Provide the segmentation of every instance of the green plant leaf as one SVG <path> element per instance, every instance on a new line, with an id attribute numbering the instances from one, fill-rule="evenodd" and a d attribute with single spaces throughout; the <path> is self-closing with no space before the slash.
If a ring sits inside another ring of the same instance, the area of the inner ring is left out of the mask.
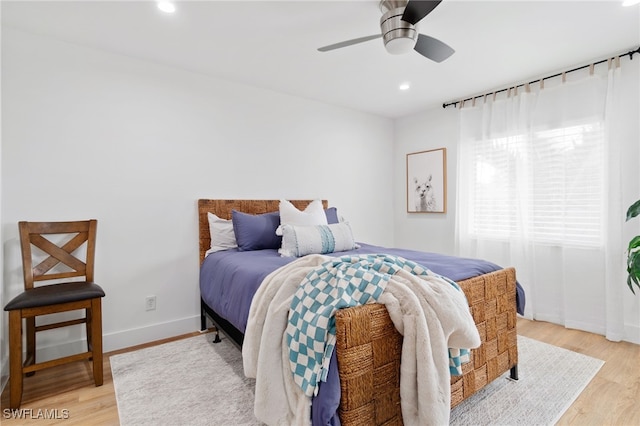
<path id="1" fill-rule="evenodd" d="M 630 276 L 628 276 L 627 280 L 627 284 L 630 289 L 635 296 L 635 292 L 633 288 L 632 277 Z M 636 286 L 637 284 L 640 288 L 640 286 L 636 281 Z"/>
<path id="2" fill-rule="evenodd" d="M 638 216 L 640 213 L 640 200 L 638 200 L 629 207 L 627 211 L 626 220 L 627 221 L 634 217 Z"/>
<path id="3" fill-rule="evenodd" d="M 627 259 L 627 271 L 628 273 L 627 284 L 632 292 L 635 294 L 633 283 L 640 289 L 640 251 L 635 251 L 633 252 L 629 251 Z"/>
<path id="4" fill-rule="evenodd" d="M 640 236 L 636 236 L 629 242 L 628 251 L 629 252 L 633 251 L 632 250 L 637 248 L 640 247 Z"/>
<path id="5" fill-rule="evenodd" d="M 628 274 L 627 281 L 628 286 L 635 296 L 635 292 L 633 287 L 634 283 L 640 290 L 640 236 L 635 236 L 629 243 L 627 254 L 627 270 Z M 640 213 L 640 200 L 638 200 L 629 207 L 627 211 L 626 220 L 627 221 L 639 215 Z"/>

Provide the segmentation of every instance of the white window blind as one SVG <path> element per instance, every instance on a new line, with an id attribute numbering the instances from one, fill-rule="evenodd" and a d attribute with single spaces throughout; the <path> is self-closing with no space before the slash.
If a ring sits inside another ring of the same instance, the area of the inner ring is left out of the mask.
<path id="1" fill-rule="evenodd" d="M 526 135 L 515 135 L 474 142 L 475 188 L 472 202 L 471 233 L 484 238 L 506 239 L 521 236 L 530 241 L 546 244 L 589 246 L 600 246 L 602 238 L 602 219 L 604 163 L 604 134 L 603 125 L 599 123 L 586 123 L 559 128 L 532 132 Z M 522 212 L 531 216 L 522 218 Z"/>

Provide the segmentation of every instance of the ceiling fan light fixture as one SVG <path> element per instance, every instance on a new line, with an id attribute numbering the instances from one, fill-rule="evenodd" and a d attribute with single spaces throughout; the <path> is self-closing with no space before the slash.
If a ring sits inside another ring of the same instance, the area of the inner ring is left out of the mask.
<path id="1" fill-rule="evenodd" d="M 380 20 L 380 34 L 361 37 L 317 48 L 321 53 L 366 42 L 373 39 L 382 38 L 386 51 L 391 54 L 403 54 L 413 50 L 424 57 L 438 63 L 444 61 L 456 51 L 445 43 L 428 35 L 418 33 L 417 24 L 444 0 L 380 0 L 379 6 L 383 14 Z"/>
<path id="2" fill-rule="evenodd" d="M 418 36 L 418 32 L 416 26 L 401 19 L 404 11 L 404 7 L 398 7 L 384 13 L 380 21 L 381 30 L 385 47 L 388 52 L 392 54 L 403 54 L 412 50 L 416 44 Z"/>
<path id="3" fill-rule="evenodd" d="M 395 37 L 388 40 L 388 42 L 385 38 L 385 47 L 387 51 L 391 54 L 397 55 L 406 53 L 412 50 L 416 43 L 416 39 L 409 37 Z"/>

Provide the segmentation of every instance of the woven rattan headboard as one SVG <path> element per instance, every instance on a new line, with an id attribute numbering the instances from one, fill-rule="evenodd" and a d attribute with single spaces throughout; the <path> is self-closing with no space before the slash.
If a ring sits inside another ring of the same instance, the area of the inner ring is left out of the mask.
<path id="1" fill-rule="evenodd" d="M 205 199 L 198 199 L 198 206 L 199 228 L 199 244 L 200 264 L 204 260 L 206 251 L 210 249 L 211 243 L 207 213 L 210 212 L 223 219 L 231 219 L 231 211 L 235 210 L 251 214 L 262 214 L 279 210 L 279 204 L 280 200 L 227 200 Z M 304 209 L 313 200 L 289 200 L 297 209 Z M 325 210 L 328 206 L 327 200 L 322 201 Z"/>

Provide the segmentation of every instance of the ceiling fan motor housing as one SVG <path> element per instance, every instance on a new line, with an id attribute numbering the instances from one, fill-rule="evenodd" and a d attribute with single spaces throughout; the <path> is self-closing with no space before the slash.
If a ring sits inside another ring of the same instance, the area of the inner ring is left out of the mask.
<path id="1" fill-rule="evenodd" d="M 414 49 L 418 36 L 418 31 L 416 26 L 402 20 L 402 18 L 407 1 L 382 0 L 380 3 L 381 10 L 386 10 L 380 20 L 381 30 L 385 47 L 388 52 L 392 54 L 401 54 L 406 53 Z"/>

